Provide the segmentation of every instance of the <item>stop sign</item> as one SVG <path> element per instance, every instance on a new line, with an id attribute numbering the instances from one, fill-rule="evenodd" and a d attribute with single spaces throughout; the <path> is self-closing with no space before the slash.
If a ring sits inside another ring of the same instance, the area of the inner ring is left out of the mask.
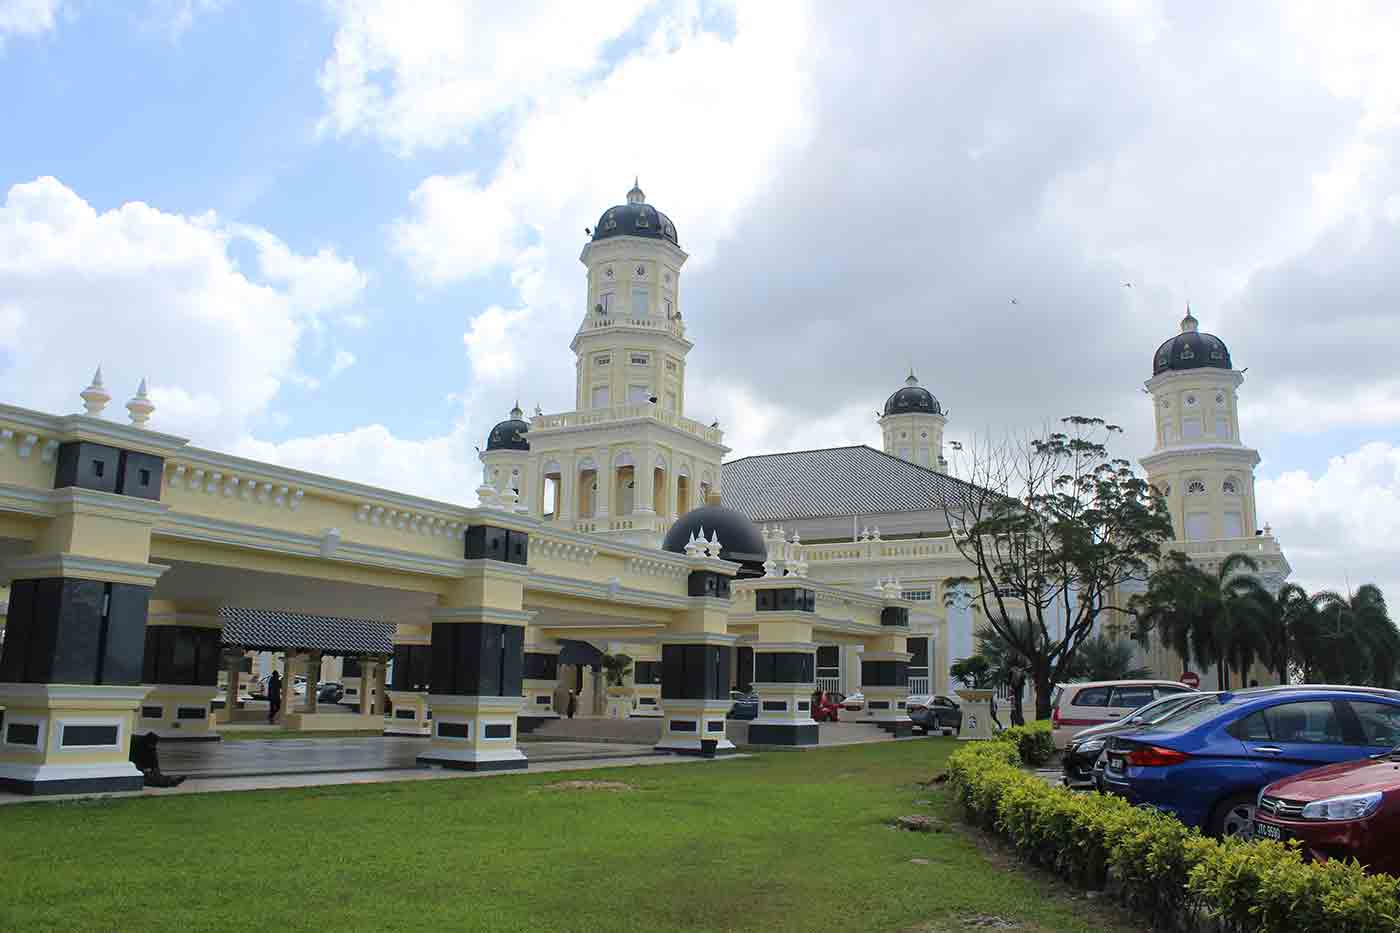
<path id="1" fill-rule="evenodd" d="M 1191 671 L 1185 671 L 1181 677 L 1180 682 L 1193 689 L 1198 689 L 1200 685 L 1200 679 L 1199 675 Z"/>

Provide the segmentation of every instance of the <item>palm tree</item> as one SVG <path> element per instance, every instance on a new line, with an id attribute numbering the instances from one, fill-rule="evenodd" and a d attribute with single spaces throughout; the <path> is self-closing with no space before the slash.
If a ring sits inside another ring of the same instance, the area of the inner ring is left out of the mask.
<path id="1" fill-rule="evenodd" d="M 1135 651 L 1134 642 L 1128 638 L 1113 637 L 1105 633 L 1100 633 L 1079 644 L 1073 664 L 1071 677 L 1092 681 L 1139 679 L 1149 677 L 1152 672 L 1150 668 L 1133 665 Z"/>
<path id="2" fill-rule="evenodd" d="M 1331 591 L 1317 594 L 1320 618 L 1319 631 L 1327 649 L 1318 664 L 1326 674 L 1341 674 L 1345 682 L 1387 687 L 1395 683 L 1400 662 L 1400 632 L 1389 615 L 1382 591 L 1375 584 L 1365 584 L 1347 598 Z"/>
<path id="3" fill-rule="evenodd" d="M 1253 575 L 1259 567 L 1252 557 L 1238 552 L 1227 556 L 1213 574 L 1191 563 L 1182 553 L 1170 552 L 1165 563 L 1150 579 L 1147 592 L 1133 599 L 1141 638 L 1155 628 L 1162 643 L 1176 651 L 1188 665 L 1193 657 L 1203 662 L 1217 664 L 1219 690 L 1227 690 L 1231 665 L 1244 673 L 1263 649 L 1266 637 L 1259 600 L 1268 593 Z"/>
<path id="4" fill-rule="evenodd" d="M 1306 683 L 1311 677 L 1311 661 L 1320 655 L 1318 600 L 1296 584 L 1285 584 L 1275 595 L 1261 589 L 1254 596 L 1257 629 L 1263 635 L 1261 658 L 1267 668 L 1275 673 L 1283 684 L 1289 684 L 1296 672 Z"/>
<path id="5" fill-rule="evenodd" d="M 993 683 L 1006 684 L 1012 696 L 1011 721 L 1013 726 L 1024 725 L 1023 704 L 1024 693 L 1031 670 L 1031 660 L 991 626 L 985 626 L 975 632 L 980 644 L 979 654 L 987 660 Z M 1015 638 L 1029 644 L 1043 639 L 1037 627 L 1029 620 L 1012 620 Z"/>

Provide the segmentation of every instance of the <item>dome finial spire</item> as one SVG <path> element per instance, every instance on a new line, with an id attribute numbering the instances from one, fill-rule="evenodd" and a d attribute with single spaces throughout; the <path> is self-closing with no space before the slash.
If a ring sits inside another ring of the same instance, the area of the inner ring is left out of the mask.
<path id="1" fill-rule="evenodd" d="M 517 398 L 511 411 L 510 415 L 513 420 L 521 420 L 523 416 L 523 411 L 520 406 Z"/>
<path id="2" fill-rule="evenodd" d="M 1192 313 L 1188 302 L 1186 308 L 1186 313 L 1181 322 L 1181 333 L 1195 333 L 1198 329 L 1198 322 Z"/>
<path id="3" fill-rule="evenodd" d="M 639 176 L 634 176 L 634 184 L 631 190 L 627 194 L 627 204 L 640 204 L 645 203 L 645 196 L 639 185 Z"/>
<path id="4" fill-rule="evenodd" d="M 909 374 L 905 381 L 907 386 L 914 386 L 918 385 L 918 380 L 913 367 L 911 364 Z"/>

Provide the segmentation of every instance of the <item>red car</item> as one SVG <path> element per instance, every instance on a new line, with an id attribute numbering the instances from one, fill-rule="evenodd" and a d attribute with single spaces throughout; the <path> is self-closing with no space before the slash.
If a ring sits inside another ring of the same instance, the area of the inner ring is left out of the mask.
<path id="1" fill-rule="evenodd" d="M 840 703 L 836 696 L 823 690 L 813 694 L 811 716 L 816 722 L 839 722 Z"/>
<path id="2" fill-rule="evenodd" d="M 1254 820 L 1255 839 L 1299 840 L 1306 854 L 1315 859 L 1354 858 L 1372 872 L 1400 875 L 1400 751 L 1399 747 L 1387 755 L 1330 765 L 1306 771 L 1265 787 L 1260 794 Z"/>

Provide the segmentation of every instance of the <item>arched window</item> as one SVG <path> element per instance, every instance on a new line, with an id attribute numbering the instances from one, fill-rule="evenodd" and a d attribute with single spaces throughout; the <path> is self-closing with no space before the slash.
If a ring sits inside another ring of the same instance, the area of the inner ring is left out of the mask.
<path id="1" fill-rule="evenodd" d="M 1186 491 L 1188 495 L 1202 495 L 1206 494 L 1207 489 L 1203 479 L 1195 478 L 1188 481 L 1187 487 Z"/>
<path id="2" fill-rule="evenodd" d="M 1237 481 L 1233 476 L 1225 480 L 1222 485 L 1222 492 L 1227 495 L 1239 495 L 1239 486 Z"/>

